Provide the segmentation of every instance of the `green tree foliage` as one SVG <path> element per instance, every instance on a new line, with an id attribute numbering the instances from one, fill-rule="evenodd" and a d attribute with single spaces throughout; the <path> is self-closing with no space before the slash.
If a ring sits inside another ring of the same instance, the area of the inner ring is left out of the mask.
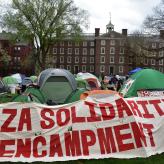
<path id="1" fill-rule="evenodd" d="M 12 0 L 12 4 L 8 11 L 3 15 L 1 22 L 1 26 L 10 32 L 14 32 L 20 38 L 29 41 L 32 43 L 35 37 L 35 44 L 36 50 L 33 54 L 33 59 L 37 66 L 39 70 L 45 69 L 46 65 L 46 60 L 48 52 L 50 47 L 55 41 L 59 41 L 66 36 L 75 37 L 79 36 L 82 31 L 82 28 L 86 28 L 88 24 L 88 12 L 79 8 L 74 4 L 73 0 Z"/>

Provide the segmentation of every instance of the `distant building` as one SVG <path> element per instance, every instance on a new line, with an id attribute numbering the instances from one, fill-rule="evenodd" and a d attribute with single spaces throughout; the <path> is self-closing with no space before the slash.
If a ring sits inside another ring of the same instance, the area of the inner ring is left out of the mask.
<path id="1" fill-rule="evenodd" d="M 131 37 L 135 37 L 133 35 L 129 35 L 127 29 L 122 29 L 121 33 L 116 32 L 113 25 L 110 20 L 106 27 L 106 33 L 100 33 L 100 28 L 95 28 L 94 33 L 90 34 L 82 34 L 82 39 L 79 41 L 74 41 L 68 37 L 61 41 L 51 45 L 49 50 L 49 54 L 47 58 L 47 67 L 62 68 L 69 70 L 75 74 L 79 72 L 89 72 L 98 75 L 102 74 L 107 75 L 115 75 L 113 74 L 125 75 L 131 70 L 137 67 L 146 67 L 155 69 L 164 72 L 164 64 L 163 60 L 164 56 L 164 30 L 160 30 L 160 35 L 153 36 L 149 36 L 143 35 L 144 39 L 144 46 L 152 51 L 141 50 L 139 47 L 132 49 L 129 48 L 129 41 Z M 33 65 L 31 65 L 27 68 L 22 64 L 28 56 L 32 51 L 31 45 L 22 43 L 12 44 L 7 40 L 5 40 L 0 37 L 0 48 L 7 50 L 11 57 L 10 67 L 8 69 L 8 73 L 16 73 L 16 72 L 32 74 L 34 70 Z M 158 51 L 153 51 L 154 49 L 158 49 Z"/>

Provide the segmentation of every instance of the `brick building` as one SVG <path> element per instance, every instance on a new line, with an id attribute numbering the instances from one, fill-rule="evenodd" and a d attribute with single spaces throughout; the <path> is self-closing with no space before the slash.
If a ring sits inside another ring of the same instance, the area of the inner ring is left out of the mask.
<path id="1" fill-rule="evenodd" d="M 129 48 L 129 39 L 134 35 L 129 35 L 127 29 L 122 29 L 122 33 L 119 33 L 114 30 L 114 25 L 110 22 L 106 26 L 106 33 L 100 33 L 100 28 L 95 28 L 94 33 L 90 34 L 82 34 L 82 37 L 80 41 L 74 41 L 68 37 L 61 41 L 53 44 L 49 50 L 49 56 L 47 59 L 47 67 L 62 68 L 69 70 L 73 73 L 82 72 L 90 72 L 98 75 L 102 74 L 107 75 L 114 74 L 125 75 L 131 70 L 138 66 L 152 68 L 164 72 L 164 65 L 163 61 L 164 51 L 164 30 L 160 30 L 160 35 L 153 36 L 149 36 L 143 35 L 144 39 L 144 43 L 146 47 L 152 50 L 152 51 L 141 50 L 139 46 L 137 50 L 135 48 L 133 55 Z M 28 55 L 32 52 L 32 47 L 28 44 L 19 43 L 15 44 L 11 44 L 8 40 L 5 40 L 0 37 L 0 47 L 7 50 L 11 57 L 10 67 L 8 69 L 8 73 L 14 73 L 18 72 L 28 74 L 32 74 L 34 69 L 32 64 L 27 68 L 22 64 L 25 60 Z M 159 51 L 155 51 L 156 48 Z M 141 54 L 147 54 L 142 56 Z M 135 52 L 138 51 L 138 54 Z M 155 59 L 159 58 L 159 60 Z"/>

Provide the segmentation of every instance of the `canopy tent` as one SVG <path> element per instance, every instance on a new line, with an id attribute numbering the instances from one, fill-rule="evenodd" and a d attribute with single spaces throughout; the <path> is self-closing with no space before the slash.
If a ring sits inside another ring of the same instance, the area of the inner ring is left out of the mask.
<path id="1" fill-rule="evenodd" d="M 138 67 L 134 69 L 127 73 L 130 75 L 131 75 L 143 69 L 139 67 Z"/>
<path id="2" fill-rule="evenodd" d="M 137 91 L 140 90 L 148 89 L 159 90 L 164 89 L 164 74 L 158 71 L 151 69 L 143 69 L 134 74 L 126 81 L 122 87 L 119 92 L 125 97 L 136 97 L 137 95 Z"/>
<path id="3" fill-rule="evenodd" d="M 17 73 L 12 75 L 11 76 L 15 78 L 19 84 L 22 83 L 22 78 L 21 74 Z"/>
<path id="4" fill-rule="evenodd" d="M 38 78 L 38 84 L 42 93 L 44 94 L 46 101 L 49 104 L 54 103 L 54 105 L 57 104 L 63 104 L 66 100 L 68 97 L 68 96 L 72 94 L 72 92 L 76 91 L 77 87 L 77 84 L 74 75 L 69 72 L 69 71 L 62 69 L 55 69 L 51 68 L 53 69 L 47 69 L 41 72 Z"/>
<path id="5" fill-rule="evenodd" d="M 87 81 L 88 85 L 90 88 L 90 90 L 96 90 L 94 89 L 99 90 L 101 86 L 101 85 L 98 78 L 94 75 L 90 73 L 81 73 L 81 72 L 77 74 L 77 78 L 79 78 Z"/>

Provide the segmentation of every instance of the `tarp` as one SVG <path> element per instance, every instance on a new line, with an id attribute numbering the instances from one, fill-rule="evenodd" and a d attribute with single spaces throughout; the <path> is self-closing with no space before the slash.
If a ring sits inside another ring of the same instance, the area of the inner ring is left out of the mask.
<path id="1" fill-rule="evenodd" d="M 147 157 L 164 152 L 164 107 L 164 97 L 146 98 L 129 98 L 125 99 L 115 95 L 111 96 L 98 94 L 88 97 L 84 100 L 69 104 L 57 106 L 49 106 L 33 103 L 14 103 L 0 104 L 0 123 L 1 127 L 0 138 L 0 161 L 4 162 L 9 161 L 17 162 L 18 161 L 26 162 L 41 161 L 47 162 L 56 161 L 62 161 L 82 159 L 117 158 L 124 158 Z"/>
<path id="2" fill-rule="evenodd" d="M 155 90 L 161 89 L 159 90 L 164 89 L 164 74 L 158 71 L 151 69 L 143 69 L 138 72 L 130 76 L 129 78 L 124 84 L 120 90 L 120 93 L 123 94 L 124 97 L 133 97 L 137 96 L 137 91 L 143 89 L 157 89 Z"/>
<path id="3" fill-rule="evenodd" d="M 131 75 L 143 69 L 139 67 L 138 67 L 134 69 L 127 73 L 130 75 Z"/>

